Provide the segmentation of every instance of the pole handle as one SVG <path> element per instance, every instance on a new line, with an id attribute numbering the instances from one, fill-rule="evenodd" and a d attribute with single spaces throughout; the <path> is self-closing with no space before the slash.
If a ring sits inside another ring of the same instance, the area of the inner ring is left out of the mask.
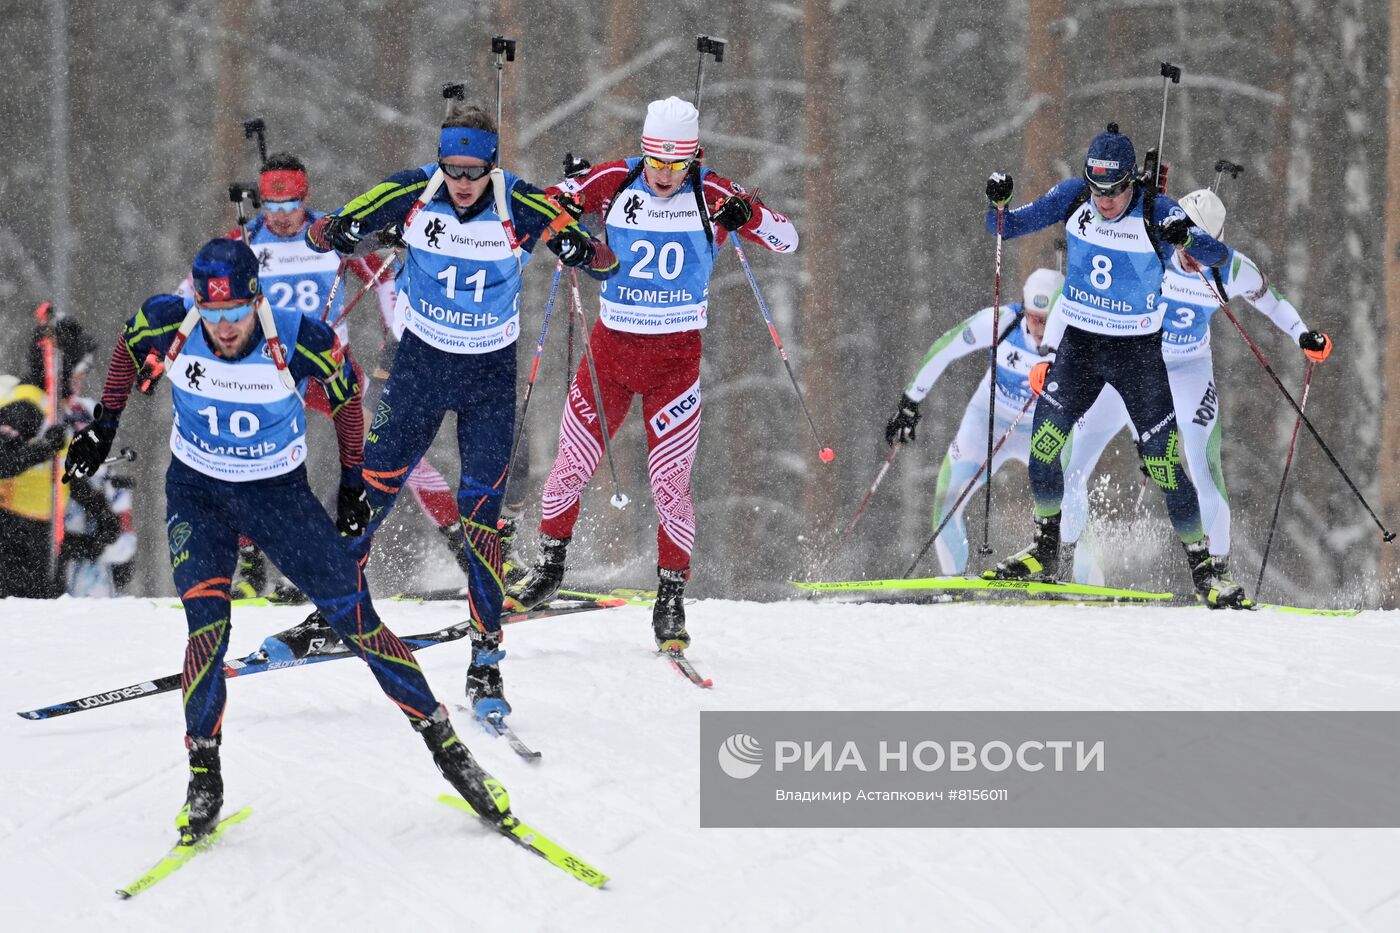
<path id="1" fill-rule="evenodd" d="M 259 166 L 265 165 L 267 161 L 266 126 L 265 121 L 261 118 L 254 118 L 242 122 L 245 139 L 256 137 L 260 161 Z"/>

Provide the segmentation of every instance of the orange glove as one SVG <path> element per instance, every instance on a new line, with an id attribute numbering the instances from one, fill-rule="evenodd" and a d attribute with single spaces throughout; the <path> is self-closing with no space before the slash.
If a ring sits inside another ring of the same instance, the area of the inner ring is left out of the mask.
<path id="1" fill-rule="evenodd" d="M 1048 372 L 1051 365 L 1049 361 L 1043 361 L 1035 365 L 1031 370 L 1028 377 L 1030 389 L 1035 396 L 1039 396 L 1043 393 Z"/>
<path id="2" fill-rule="evenodd" d="M 1308 359 L 1315 363 L 1323 363 L 1328 357 L 1332 349 L 1332 343 L 1329 337 L 1324 333 L 1313 331 L 1307 331 L 1299 335 L 1298 342 Z"/>

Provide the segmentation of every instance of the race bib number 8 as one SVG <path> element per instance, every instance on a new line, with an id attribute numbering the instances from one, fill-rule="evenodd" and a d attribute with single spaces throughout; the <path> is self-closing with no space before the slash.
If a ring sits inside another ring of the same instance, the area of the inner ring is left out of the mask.
<path id="1" fill-rule="evenodd" d="M 1112 261 L 1105 255 L 1095 255 L 1092 260 L 1092 270 L 1089 277 L 1092 285 L 1097 289 L 1106 290 L 1112 286 Z"/>

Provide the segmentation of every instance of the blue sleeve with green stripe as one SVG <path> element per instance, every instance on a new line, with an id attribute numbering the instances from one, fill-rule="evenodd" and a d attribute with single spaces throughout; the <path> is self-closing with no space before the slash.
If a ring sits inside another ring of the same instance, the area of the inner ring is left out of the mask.
<path id="1" fill-rule="evenodd" d="M 380 183 L 347 203 L 333 213 L 359 221 L 362 236 L 402 221 L 428 184 L 429 176 L 423 167 L 396 172 Z"/>
<path id="2" fill-rule="evenodd" d="M 292 375 L 298 382 L 306 378 L 315 379 L 323 384 L 333 415 L 359 394 L 359 387 L 352 368 L 333 330 L 325 323 L 309 316 L 302 318 L 294 350 L 288 361 L 288 367 Z"/>
<path id="3" fill-rule="evenodd" d="M 532 253 L 542 234 L 563 211 L 557 202 L 547 196 L 544 191 L 518 178 L 511 191 L 511 209 L 518 238 L 523 248 Z M 610 266 L 601 269 L 586 265 L 580 268 L 588 275 L 598 280 L 607 279 L 616 272 L 618 265 L 615 259 Z M 574 220 L 563 229 L 577 231 L 587 239 L 598 242 L 585 227 Z M 556 241 L 552 239 L 547 244 L 548 248 L 557 253 L 558 249 Z"/>
<path id="4" fill-rule="evenodd" d="M 187 312 L 184 300 L 176 295 L 160 294 L 147 299 L 136 314 L 127 321 L 123 333 L 125 344 L 134 364 L 139 367 L 152 349 L 163 355 L 167 352 Z"/>

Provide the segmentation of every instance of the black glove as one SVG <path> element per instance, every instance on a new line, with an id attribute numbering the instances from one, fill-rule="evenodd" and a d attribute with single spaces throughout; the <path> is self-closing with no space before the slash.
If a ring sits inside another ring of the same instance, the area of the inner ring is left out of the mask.
<path id="1" fill-rule="evenodd" d="M 402 225 L 395 223 L 384 228 L 374 234 L 381 247 L 396 248 L 405 247 L 406 244 L 402 237 L 403 233 Z"/>
<path id="2" fill-rule="evenodd" d="M 1004 208 L 1012 198 L 1013 190 L 1013 176 L 998 172 L 990 175 L 987 180 L 985 190 L 988 198 L 996 208 Z"/>
<path id="3" fill-rule="evenodd" d="M 722 200 L 711 215 L 711 220 L 731 233 L 742 227 L 750 221 L 753 215 L 753 205 L 747 198 L 736 194 L 731 194 Z"/>
<path id="4" fill-rule="evenodd" d="M 102 421 L 103 410 L 99 403 L 95 408 L 93 421 L 73 438 L 65 459 L 62 481 L 66 483 L 73 477 L 83 478 L 91 476 L 100 468 L 110 452 L 117 430 L 116 425 Z"/>
<path id="5" fill-rule="evenodd" d="M 338 490 L 336 527 L 342 535 L 357 537 L 365 531 L 371 518 L 371 507 L 364 487 L 341 485 Z"/>
<path id="6" fill-rule="evenodd" d="M 1324 362 L 1328 357 L 1332 349 L 1332 342 L 1326 334 L 1318 331 L 1305 331 L 1298 336 L 1298 344 L 1310 361 L 1317 363 Z"/>
<path id="7" fill-rule="evenodd" d="M 1162 240 L 1175 247 L 1186 248 L 1190 244 L 1192 237 L 1191 233 L 1192 223 L 1188 217 L 1176 217 L 1163 222 L 1159 227 L 1159 233 Z"/>
<path id="8" fill-rule="evenodd" d="M 915 439 L 916 435 L 916 426 L 920 419 L 919 403 L 902 394 L 897 412 L 886 425 L 885 438 L 888 444 L 892 445 L 897 441 L 902 444 Z"/>
<path id="9" fill-rule="evenodd" d="M 560 260 L 565 266 L 574 267 L 585 265 L 593 258 L 595 251 L 594 244 L 579 231 L 572 229 L 566 229 L 554 237 L 554 241 L 557 245 L 557 254 Z"/>
<path id="10" fill-rule="evenodd" d="M 353 253 L 361 240 L 360 226 L 358 222 L 339 215 L 326 215 L 316 220 L 307 231 L 307 238 L 313 246 L 324 252 L 332 250 L 346 254 Z"/>
<path id="11" fill-rule="evenodd" d="M 44 451 L 48 457 L 52 457 L 60 451 L 68 439 L 67 428 L 63 425 L 56 424 L 45 429 L 39 437 L 35 439 L 34 446 L 38 449 Z"/>
<path id="12" fill-rule="evenodd" d="M 583 214 L 583 206 L 581 200 L 577 197 L 566 192 L 562 192 L 553 199 L 571 216 L 577 221 Z"/>
<path id="13" fill-rule="evenodd" d="M 591 164 L 586 158 L 575 158 L 570 151 L 565 156 L 563 162 L 563 171 L 564 177 L 572 179 L 581 177 L 587 174 L 591 169 Z"/>

